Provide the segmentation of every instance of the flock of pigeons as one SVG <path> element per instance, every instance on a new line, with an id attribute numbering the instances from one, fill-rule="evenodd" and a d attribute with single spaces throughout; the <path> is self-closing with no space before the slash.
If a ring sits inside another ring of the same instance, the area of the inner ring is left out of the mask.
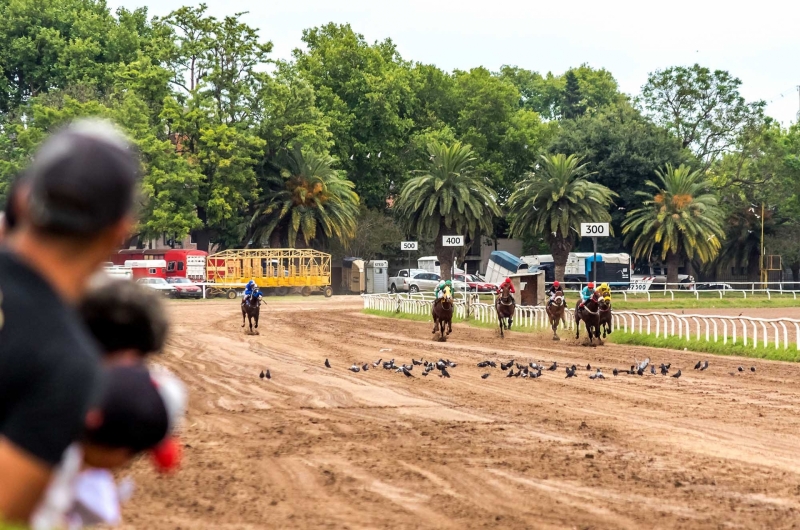
<path id="1" fill-rule="evenodd" d="M 450 378 L 448 370 L 456 368 L 458 364 L 447 359 L 440 359 L 434 362 L 413 359 L 410 365 L 405 364 L 397 365 L 394 359 L 384 362 L 382 358 L 370 364 L 374 368 L 383 367 L 383 369 L 401 373 L 407 377 L 415 377 L 412 373 L 415 366 L 422 366 L 421 372 L 422 376 L 427 376 L 435 370 L 439 371 L 439 377 Z M 499 362 L 500 370 L 509 372 L 505 377 L 509 378 L 514 377 L 535 379 L 541 377 L 543 370 L 554 372 L 558 370 L 558 364 L 555 360 L 547 369 L 542 365 L 531 361 L 528 365 L 518 364 L 514 358 L 506 363 Z M 651 364 L 650 358 L 646 358 L 641 362 L 636 361 L 629 369 L 612 368 L 613 377 L 622 374 L 644 376 L 648 368 L 651 375 L 657 375 L 655 364 Z M 348 369 L 355 373 L 368 371 L 370 367 L 369 362 L 362 365 L 355 363 Z M 578 369 L 575 364 L 565 367 L 566 378 L 578 377 Z M 476 367 L 483 368 L 497 368 L 497 362 L 490 360 L 478 362 Z M 672 363 L 661 363 L 658 370 L 662 376 L 668 376 Z M 601 369 L 597 368 L 588 378 L 592 380 L 606 378 Z M 704 371 L 709 368 L 709 362 L 705 360 L 696 362 L 695 370 Z M 269 369 L 258 374 L 261 379 L 271 379 L 271 374 Z M 679 379 L 682 373 L 679 369 L 669 377 Z M 490 371 L 480 375 L 483 380 L 491 376 Z M 325 359 L 325 368 L 332 368 L 329 360 Z M 586 364 L 586 371 L 593 371 L 591 364 Z M 744 366 L 739 366 L 737 370 L 741 373 L 745 371 Z M 749 371 L 756 372 L 755 366 L 751 366 Z M 735 371 L 729 373 L 735 376 Z"/>

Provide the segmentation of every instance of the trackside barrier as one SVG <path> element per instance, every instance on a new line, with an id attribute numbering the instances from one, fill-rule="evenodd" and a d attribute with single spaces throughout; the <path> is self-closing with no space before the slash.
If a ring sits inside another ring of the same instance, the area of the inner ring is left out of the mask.
<path id="1" fill-rule="evenodd" d="M 720 342 L 724 344 L 741 344 L 755 348 L 761 345 L 766 348 L 772 346 L 776 349 L 787 349 L 791 347 L 800 352 L 800 320 L 787 318 L 769 319 L 740 316 L 681 314 L 658 312 L 614 311 L 612 315 L 612 330 L 627 333 L 639 333 L 663 338 L 676 337 L 687 341 Z M 430 295 L 408 294 L 363 294 L 364 308 L 408 314 L 430 315 L 434 297 Z M 494 305 L 456 297 L 455 306 L 455 315 L 463 319 L 467 315 L 481 323 L 493 323 L 498 321 Z M 550 328 L 545 306 L 517 306 L 515 320 L 517 326 L 544 330 Z M 565 316 L 567 324 L 566 329 L 574 330 L 574 311 L 567 308 Z"/>

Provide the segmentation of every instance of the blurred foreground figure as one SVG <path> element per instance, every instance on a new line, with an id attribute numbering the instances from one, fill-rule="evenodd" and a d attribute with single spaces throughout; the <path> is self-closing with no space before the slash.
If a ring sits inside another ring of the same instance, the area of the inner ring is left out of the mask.
<path id="1" fill-rule="evenodd" d="M 134 221 L 131 213 L 140 165 L 138 157 L 122 134 L 105 121 L 82 120 L 56 133 L 43 144 L 24 174 L 13 184 L 5 217 L 7 233 L 0 249 L 0 444 L 0 522 L 26 523 L 68 446 L 82 434 L 88 406 L 97 396 L 101 379 L 98 348 L 73 309 L 97 268 L 129 233 Z"/>

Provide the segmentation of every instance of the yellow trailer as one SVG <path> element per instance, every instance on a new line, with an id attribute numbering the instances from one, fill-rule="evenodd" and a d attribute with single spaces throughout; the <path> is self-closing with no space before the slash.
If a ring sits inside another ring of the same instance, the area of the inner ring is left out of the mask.
<path id="1" fill-rule="evenodd" d="M 222 294 L 232 298 L 252 279 L 267 294 L 285 295 L 297 288 L 305 297 L 316 291 L 322 291 L 326 297 L 332 296 L 331 279 L 331 256 L 327 253 L 306 249 L 239 249 L 224 251 L 208 256 L 206 263 L 206 277 L 212 294 Z"/>

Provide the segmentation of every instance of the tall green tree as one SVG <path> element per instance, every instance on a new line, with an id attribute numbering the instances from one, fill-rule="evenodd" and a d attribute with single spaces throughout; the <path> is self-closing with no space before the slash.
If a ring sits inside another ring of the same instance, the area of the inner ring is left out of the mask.
<path id="1" fill-rule="evenodd" d="M 393 42 L 388 39 L 370 44 L 347 24 L 341 25 L 330 23 L 323 26 L 305 30 L 302 38 L 307 50 L 296 49 L 293 53 L 298 71 L 313 86 L 316 93 L 316 104 L 328 120 L 334 143 L 330 151 L 340 162 L 365 204 L 372 208 L 384 208 L 393 183 L 403 182 L 408 171 L 403 157 L 414 123 L 412 118 L 414 100 L 410 65 L 402 59 Z"/>
<path id="2" fill-rule="evenodd" d="M 565 84 L 562 107 L 562 116 L 566 119 L 574 119 L 584 114 L 586 110 L 584 99 L 582 95 L 578 79 L 574 71 L 570 70 L 565 73 Z"/>
<path id="3" fill-rule="evenodd" d="M 573 104 L 579 104 L 582 112 L 589 111 L 594 112 L 609 106 L 615 106 L 625 101 L 627 97 L 619 91 L 618 85 L 612 74 L 604 69 L 594 69 L 584 64 L 576 68 L 572 68 L 559 76 L 549 71 L 546 75 L 512 66 L 503 66 L 498 75 L 514 84 L 520 92 L 520 106 L 535 111 L 547 120 L 558 120 L 564 118 L 575 118 L 566 107 L 567 92 L 571 92 Z M 570 91 L 566 90 L 568 78 L 572 78 Z"/>
<path id="4" fill-rule="evenodd" d="M 263 152 L 265 140 L 259 137 L 253 123 L 254 103 L 265 75 L 261 70 L 272 47 L 271 42 L 261 42 L 256 30 L 240 21 L 242 13 L 219 20 L 206 14 L 205 3 L 195 7 L 183 7 L 171 13 L 159 22 L 172 30 L 174 45 L 167 55 L 167 63 L 174 74 L 172 81 L 177 93 L 165 99 L 161 116 L 179 152 L 203 177 L 198 187 L 197 215 L 202 225 L 193 232 L 199 250 L 209 250 L 214 243 L 224 248 L 239 244 L 244 236 L 245 212 L 250 203 L 258 199 L 258 189 L 255 169 Z"/>
<path id="5" fill-rule="evenodd" d="M 6 0 L 0 3 L 0 112 L 7 112 L 18 107 L 33 97 L 57 89 L 79 84 L 88 86 L 101 93 L 113 84 L 115 72 L 120 65 L 133 61 L 150 37 L 151 29 L 144 7 L 131 12 L 121 7 L 114 18 L 104 2 L 93 0 Z"/>
<path id="6" fill-rule="evenodd" d="M 601 250 L 612 252 L 626 251 L 621 235 L 621 226 L 627 212 L 642 205 L 642 198 L 635 193 L 645 189 L 645 182 L 660 168 L 667 164 L 696 163 L 690 151 L 681 148 L 680 142 L 667 132 L 644 117 L 626 101 L 616 106 L 608 106 L 599 111 L 586 114 L 575 120 L 563 120 L 557 134 L 547 149 L 552 153 L 573 153 L 594 169 L 594 181 L 620 193 L 611 212 L 611 220 L 616 236 L 600 240 Z"/>
<path id="7" fill-rule="evenodd" d="M 317 153 L 297 147 L 288 158 L 287 168 L 283 173 L 283 188 L 272 193 L 256 213 L 251 224 L 251 239 L 255 244 L 269 239 L 272 247 L 280 247 L 284 241 L 291 247 L 308 248 L 312 243 L 325 244 L 333 238 L 344 244 L 355 236 L 359 214 L 359 197 L 353 190 L 355 185 L 344 177 L 342 172 L 333 168 L 335 161 L 330 155 Z"/>
<path id="8" fill-rule="evenodd" d="M 524 238 L 531 235 L 544 237 L 554 258 L 556 279 L 563 281 L 568 255 L 574 246 L 581 222 L 606 222 L 610 220 L 609 208 L 617 194 L 605 186 L 588 180 L 591 175 L 579 157 L 572 155 L 541 155 L 539 164 L 519 182 L 509 201 L 510 230 L 513 237 Z"/>
<path id="9" fill-rule="evenodd" d="M 633 242 L 633 256 L 650 259 L 654 251 L 660 251 L 661 259 L 667 262 L 667 284 L 678 284 L 678 269 L 686 259 L 709 263 L 718 255 L 725 232 L 723 227 L 724 215 L 718 204 L 718 200 L 703 172 L 684 165 L 677 167 L 667 165 L 663 171 L 657 171 L 658 182 L 648 181 L 647 185 L 652 191 L 639 193 L 646 197 L 642 207 L 631 211 L 623 225 L 623 232 L 626 236 L 626 242 Z"/>
<path id="10" fill-rule="evenodd" d="M 463 235 L 473 239 L 479 235 L 492 232 L 492 218 L 500 214 L 495 193 L 476 172 L 474 164 L 476 159 L 470 146 L 458 142 L 448 145 L 433 141 L 428 147 L 430 161 L 428 169 L 416 171 L 417 175 L 409 179 L 402 189 L 396 206 L 398 215 L 408 232 L 422 238 L 435 238 L 435 250 L 441 266 L 442 276 L 446 279 L 450 279 L 453 261 L 452 249 L 443 246 L 442 237 L 448 235 Z"/>
<path id="11" fill-rule="evenodd" d="M 640 99 L 645 113 L 672 132 L 680 141 L 683 147 L 691 149 L 697 157 L 709 164 L 726 151 L 734 147 L 745 129 L 762 121 L 765 103 L 761 101 L 747 103 L 739 91 L 741 80 L 722 70 L 714 71 L 696 64 L 690 67 L 672 67 L 651 73 L 646 84 L 642 88 Z"/>

